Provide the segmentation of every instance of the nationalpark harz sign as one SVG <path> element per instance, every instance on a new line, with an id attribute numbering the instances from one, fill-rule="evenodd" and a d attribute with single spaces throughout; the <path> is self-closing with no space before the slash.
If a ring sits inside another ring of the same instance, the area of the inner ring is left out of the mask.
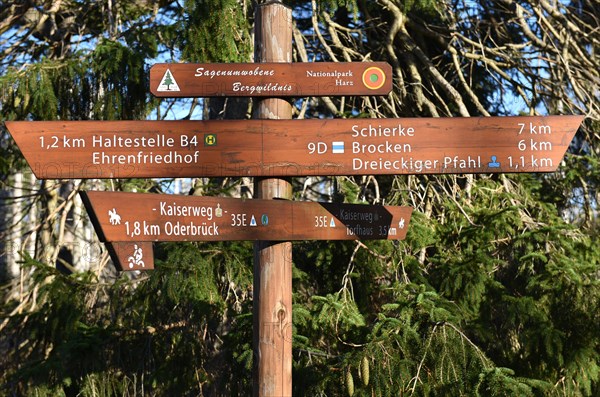
<path id="1" fill-rule="evenodd" d="M 392 90 L 392 69 L 389 64 L 382 62 L 348 63 L 316 62 L 314 63 L 248 63 L 224 64 L 220 63 L 208 64 L 154 64 L 150 70 L 150 85 L 152 94 L 159 97 L 263 96 L 274 97 L 343 95 L 386 95 Z"/>
<path id="2" fill-rule="evenodd" d="M 323 203 L 280 200 L 242 200 L 234 198 L 186 196 L 113 192 L 88 192 L 81 195 L 101 241 L 133 242 L 162 241 L 209 241 L 254 240 L 286 241 L 291 240 L 334 240 L 405 239 L 412 211 L 410 207 Z M 138 252 L 140 260 L 143 252 Z"/>
<path id="3" fill-rule="evenodd" d="M 584 116 L 547 116 L 539 117 L 357 119 L 171 121 L 89 121 L 57 122 L 6 122 L 7 127 L 38 178 L 118 178 L 173 177 L 357 175 L 388 174 L 500 173 L 515 172 L 551 172 L 556 170 Z"/>

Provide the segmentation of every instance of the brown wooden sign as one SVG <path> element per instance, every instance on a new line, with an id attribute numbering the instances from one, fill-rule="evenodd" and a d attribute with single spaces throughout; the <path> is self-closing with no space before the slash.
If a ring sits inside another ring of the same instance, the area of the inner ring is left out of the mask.
<path id="1" fill-rule="evenodd" d="M 349 62 L 345 63 L 329 62 L 311 62 L 309 63 L 264 63 L 160 64 L 153 65 L 150 70 L 150 87 L 152 94 L 158 97 L 211 97 L 216 96 L 243 97 L 335 96 L 354 95 L 386 95 L 392 90 L 392 67 L 386 62 Z"/>
<path id="2" fill-rule="evenodd" d="M 357 119 L 168 121 L 89 121 L 9 122 L 5 123 L 36 176 L 41 179 L 82 178 L 204 177 L 414 174 L 540 172 L 551 172 L 556 170 L 584 116 L 547 116 L 539 117 Z"/>
<path id="3" fill-rule="evenodd" d="M 123 271 L 152 270 L 154 269 L 154 259 L 152 242 L 142 242 L 138 241 L 132 242 L 118 242 L 106 243 L 106 246 L 113 262 L 118 269 Z"/>
<path id="4" fill-rule="evenodd" d="M 250 240 L 286 241 L 297 240 L 362 240 L 385 239 L 400 240 L 405 238 L 412 211 L 411 207 L 323 203 L 280 200 L 244 200 L 232 198 L 89 191 L 81 194 L 83 201 L 101 241 L 113 242 L 176 241 L 217 241 Z M 134 255 L 132 248 L 126 252 L 127 257 Z"/>

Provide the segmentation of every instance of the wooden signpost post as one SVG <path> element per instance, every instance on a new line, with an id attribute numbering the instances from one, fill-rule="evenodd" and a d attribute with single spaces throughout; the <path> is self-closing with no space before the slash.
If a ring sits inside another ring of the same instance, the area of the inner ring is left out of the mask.
<path id="1" fill-rule="evenodd" d="M 253 281 L 253 393 L 254 397 L 281 396 L 292 396 L 292 245 L 290 241 L 276 242 L 264 240 L 254 242 Z M 292 10 L 277 1 L 261 3 L 255 10 L 254 40 L 254 61 L 258 63 L 283 62 L 288 63 L 292 62 Z M 267 176 L 254 179 L 254 197 L 260 199 L 278 199 L 291 200 L 293 196 L 293 188 L 290 180 L 282 178 L 272 178 Z M 280 97 L 256 100 L 253 119 L 278 119 L 283 120 L 292 118 L 292 104 Z"/>
<path id="2" fill-rule="evenodd" d="M 407 174 L 546 172 L 556 171 L 584 116 L 532 116 L 526 117 L 425 118 L 383 119 L 160 121 L 100 121 L 6 122 L 7 127 L 38 178 L 104 178 L 270 176 Z"/>

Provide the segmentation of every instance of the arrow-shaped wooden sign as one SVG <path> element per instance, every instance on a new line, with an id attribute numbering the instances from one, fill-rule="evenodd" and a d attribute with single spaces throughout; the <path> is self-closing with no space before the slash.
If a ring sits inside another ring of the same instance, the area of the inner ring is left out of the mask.
<path id="1" fill-rule="evenodd" d="M 486 173 L 529 172 L 551 172 L 556 171 L 584 116 L 547 116 L 540 117 L 357 119 L 261 120 L 165 121 L 98 121 L 6 122 L 7 127 L 38 178 L 121 178 L 178 177 L 269 176 Z"/>
<path id="2" fill-rule="evenodd" d="M 280 200 L 245 200 L 230 198 L 90 191 L 82 194 L 83 201 L 101 241 L 115 242 L 180 241 L 217 241 L 250 240 L 285 241 L 300 240 L 363 240 L 386 239 L 400 240 L 405 238 L 412 211 L 411 207 L 323 203 Z M 131 260 L 135 263 L 135 254 Z"/>

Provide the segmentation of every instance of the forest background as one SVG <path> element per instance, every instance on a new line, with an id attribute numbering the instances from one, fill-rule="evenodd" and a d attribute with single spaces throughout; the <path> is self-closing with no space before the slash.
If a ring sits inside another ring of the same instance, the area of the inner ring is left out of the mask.
<path id="1" fill-rule="evenodd" d="M 405 242 L 298 242 L 293 245 L 293 357 L 294 395 L 337 396 L 459 396 L 600 396 L 600 219 L 600 4 L 594 0 L 331 0 L 285 1 L 294 11 L 294 61 L 387 61 L 394 69 L 394 92 L 382 97 L 294 98 L 294 118 L 337 117 L 447 117 L 578 114 L 587 116 L 556 173 L 528 174 L 294 178 L 296 199 L 357 203 L 411 205 L 415 210 Z M 81 190 L 116 190 L 248 197 L 253 187 L 250 178 L 131 180 L 36 180 L 3 125 L 0 147 L 0 396 L 250 395 L 252 386 L 252 242 L 156 244 L 156 271 L 119 274 L 95 236 L 76 193 Z M 252 27 L 255 2 L 244 0 L 146 1 L 0 1 L 0 120 L 93 120 L 250 118 L 252 103 L 249 99 L 155 99 L 149 94 L 148 69 L 156 62 L 252 62 Z"/>

